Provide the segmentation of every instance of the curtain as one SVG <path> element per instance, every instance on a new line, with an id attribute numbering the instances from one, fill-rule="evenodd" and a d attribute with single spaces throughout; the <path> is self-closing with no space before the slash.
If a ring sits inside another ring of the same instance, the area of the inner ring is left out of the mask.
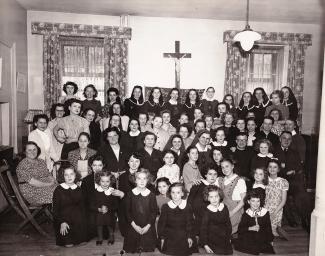
<path id="1" fill-rule="evenodd" d="M 227 42 L 227 58 L 226 62 L 225 81 L 225 94 L 232 94 L 234 97 L 235 105 L 239 105 L 238 104 L 241 98 L 241 94 L 246 90 L 247 64 L 248 58 L 239 50 L 238 46 L 231 42 Z"/>
<path id="2" fill-rule="evenodd" d="M 105 91 L 110 87 L 114 87 L 118 89 L 121 95 L 125 95 L 126 89 L 128 82 L 128 39 L 118 38 L 114 38 L 104 37 L 104 75 Z"/>
<path id="3" fill-rule="evenodd" d="M 57 103 L 59 98 L 61 94 L 61 82 L 59 57 L 60 55 L 60 49 L 59 36 L 55 34 L 46 34 L 43 38 L 43 73 L 44 95 L 44 109 L 45 113 L 49 113 L 52 105 L 53 104 Z"/>
<path id="4" fill-rule="evenodd" d="M 306 45 L 298 44 L 290 44 L 289 47 L 288 69 L 287 86 L 289 86 L 293 91 L 296 97 L 298 106 L 298 117 L 297 121 L 300 128 L 302 124 L 303 95 L 304 85 L 304 78 L 305 56 L 305 51 L 307 47 Z"/>

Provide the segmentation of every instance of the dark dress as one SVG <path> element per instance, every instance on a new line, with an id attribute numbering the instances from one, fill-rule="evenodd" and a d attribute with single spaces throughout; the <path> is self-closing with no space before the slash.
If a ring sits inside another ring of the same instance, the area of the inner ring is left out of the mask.
<path id="1" fill-rule="evenodd" d="M 264 102 L 259 104 L 258 103 L 256 104 L 254 109 L 256 124 L 257 124 L 257 128 L 259 128 L 263 122 L 263 121 L 265 114 L 266 108 L 271 105 L 272 105 L 272 102 L 269 100 L 268 100 Z"/>
<path id="2" fill-rule="evenodd" d="M 271 244 L 273 240 L 274 236 L 273 237 L 272 231 L 269 212 L 264 208 L 259 212 L 259 216 L 255 218 L 251 213 L 253 212 L 249 209 L 243 214 L 238 230 L 238 238 L 235 242 L 235 250 L 246 253 L 257 255 L 260 253 L 274 254 L 274 250 Z M 256 225 L 256 218 L 260 228 L 258 232 L 254 231 L 249 231 L 248 228 Z"/>
<path id="3" fill-rule="evenodd" d="M 198 107 L 200 108 L 202 107 L 202 103 L 195 104 L 191 104 L 191 102 L 188 106 L 186 103 L 183 106 L 183 111 L 181 111 L 187 113 L 187 114 L 189 118 L 189 120 L 193 121 L 194 119 L 194 108 Z"/>
<path id="4" fill-rule="evenodd" d="M 98 149 L 100 145 L 101 139 L 101 132 L 99 123 L 97 123 L 93 121 L 89 124 L 90 136 L 90 142 L 89 147 L 95 150 L 99 150 Z"/>
<path id="5" fill-rule="evenodd" d="M 146 101 L 141 108 L 141 112 L 148 113 L 154 113 L 156 117 L 157 116 L 160 116 L 160 112 L 166 109 L 165 102 L 160 103 L 156 103 L 148 101 Z"/>
<path id="6" fill-rule="evenodd" d="M 216 115 L 218 102 L 217 100 L 209 101 L 205 99 L 203 99 L 202 102 L 202 110 L 205 116 L 206 115 L 210 115 L 214 118 Z"/>
<path id="7" fill-rule="evenodd" d="M 143 104 L 143 103 L 141 104 L 130 98 L 127 98 L 124 102 L 124 114 L 130 117 L 130 119 L 134 119 L 132 118 L 138 119 L 139 113 L 140 110 Z"/>
<path id="8" fill-rule="evenodd" d="M 143 157 L 142 161 L 143 165 L 143 168 L 148 169 L 151 175 L 153 175 L 153 178 L 156 179 L 157 174 L 159 167 L 160 169 L 163 165 L 162 159 L 162 155 L 161 151 L 157 150 L 158 149 L 153 149 L 151 156 L 144 148 L 138 151 Z"/>
<path id="9" fill-rule="evenodd" d="M 163 248 L 161 248 L 162 253 L 169 255 L 174 255 L 181 256 L 190 255 L 195 252 L 198 252 L 195 243 L 195 239 L 193 233 L 193 214 L 190 204 L 189 206 L 184 199 L 180 205 L 181 206 L 176 206 L 172 201 L 162 206 L 161 214 L 158 223 L 158 228 L 159 240 L 164 239 L 164 243 Z M 193 244 L 190 249 L 188 243 L 188 238 L 190 238 L 193 240 Z"/>
<path id="10" fill-rule="evenodd" d="M 200 231 L 201 222 L 202 222 L 203 213 L 208 204 L 208 202 L 204 200 L 203 192 L 206 187 L 209 186 L 207 182 L 202 181 L 199 185 L 193 185 L 190 191 L 189 197 L 188 198 L 188 202 L 192 207 L 194 215 L 194 224 L 193 231 L 194 235 L 198 236 Z"/>
<path id="11" fill-rule="evenodd" d="M 223 126 L 223 130 L 224 128 L 226 138 L 224 139 L 228 142 L 227 146 L 228 148 L 232 147 L 236 147 L 236 137 L 238 133 L 238 129 L 234 126 L 228 127 Z"/>
<path id="12" fill-rule="evenodd" d="M 75 185 L 77 187 L 74 189 L 69 188 L 65 189 L 60 185 L 55 189 L 53 196 L 53 208 L 54 226 L 56 237 L 56 244 L 62 246 L 72 244 L 76 245 L 87 241 L 87 224 L 84 203 L 82 196 L 82 192 L 80 188 Z M 60 225 L 65 222 L 69 225 L 68 233 L 64 237 L 60 233 Z"/>
<path id="13" fill-rule="evenodd" d="M 211 151 L 209 148 L 207 151 L 199 152 L 199 157 L 197 163 L 198 166 L 201 173 L 202 177 L 204 177 L 204 172 L 208 166 L 209 166 L 213 163 L 213 159 L 211 157 Z"/>
<path id="14" fill-rule="evenodd" d="M 237 109 L 237 117 L 240 118 L 246 119 L 247 113 L 250 112 L 255 112 L 255 105 L 251 105 L 247 106 L 241 106 L 243 107 L 238 106 Z"/>
<path id="15" fill-rule="evenodd" d="M 165 107 L 166 105 L 166 109 L 168 109 L 171 113 L 171 122 L 170 122 L 174 127 L 178 127 L 179 126 L 179 122 L 178 121 L 182 112 L 182 105 L 178 103 L 179 104 L 171 104 L 170 102 L 166 102 Z"/>
<path id="16" fill-rule="evenodd" d="M 200 242 L 203 246 L 208 245 L 212 251 L 216 254 L 222 254 L 226 255 L 233 254 L 233 251 L 230 240 L 231 239 L 232 227 L 229 216 L 229 212 L 227 206 L 222 203 L 219 206 L 217 211 L 211 210 L 206 208 L 203 213 L 202 225 L 200 227 Z"/>
<path id="17" fill-rule="evenodd" d="M 126 133 L 122 135 L 120 140 L 120 144 L 122 148 L 128 148 L 128 150 L 130 153 L 135 152 L 140 149 L 144 147 L 143 142 L 143 134 L 141 131 L 138 136 L 132 136 L 128 133 Z"/>
<path id="18" fill-rule="evenodd" d="M 234 152 L 230 153 L 233 158 L 237 172 L 239 175 L 244 177 L 248 179 L 249 179 L 253 178 L 251 176 L 250 170 L 251 171 L 250 167 L 251 165 L 251 160 L 255 152 L 251 148 L 247 147 L 245 149 L 241 150 L 237 148 L 236 148 Z"/>
<path id="19" fill-rule="evenodd" d="M 251 171 L 255 170 L 257 168 L 262 168 L 267 169 L 268 163 L 271 159 L 271 158 L 266 156 L 264 157 L 258 156 L 261 154 L 256 154 L 258 155 L 254 155 L 251 160 Z"/>
<path id="20" fill-rule="evenodd" d="M 101 112 L 102 107 L 101 106 L 101 102 L 98 100 L 94 99 L 89 101 L 90 100 L 84 99 L 86 100 L 82 101 L 82 111 L 86 110 L 87 109 L 91 109 L 95 111 L 96 115 L 99 115 Z"/>
<path id="21" fill-rule="evenodd" d="M 125 237 L 124 241 L 123 248 L 127 253 L 146 252 L 153 252 L 155 249 L 157 240 L 155 224 L 155 220 L 158 212 L 156 197 L 153 193 L 148 190 L 144 190 L 150 194 L 144 195 L 140 193 L 136 195 L 137 188 L 135 188 L 129 192 L 126 198 L 126 214 L 128 222 L 128 231 Z M 141 235 L 135 231 L 131 224 L 133 222 L 142 228 L 149 224 L 151 225 L 147 233 Z"/>
<path id="22" fill-rule="evenodd" d="M 118 199 L 117 197 L 110 194 L 111 195 L 106 195 L 104 191 L 100 193 L 97 189 L 94 193 L 93 205 L 92 208 L 95 213 L 96 211 L 96 225 L 98 226 L 102 226 L 106 225 L 111 228 L 114 229 L 116 220 L 116 214 L 118 206 Z M 98 209 L 102 207 L 103 205 L 107 207 L 108 208 L 108 212 L 104 214 L 99 212 Z"/>

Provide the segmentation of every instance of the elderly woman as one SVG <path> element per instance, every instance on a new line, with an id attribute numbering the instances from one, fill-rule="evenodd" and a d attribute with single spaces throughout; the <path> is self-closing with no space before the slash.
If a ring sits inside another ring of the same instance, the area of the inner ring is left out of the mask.
<path id="1" fill-rule="evenodd" d="M 68 156 L 68 160 L 75 169 L 80 174 L 81 178 L 82 179 L 91 173 L 91 169 L 89 165 L 88 164 L 88 159 L 92 156 L 96 154 L 96 151 L 88 147 L 88 146 L 90 142 L 90 138 L 89 134 L 85 132 L 81 132 L 78 138 L 78 142 L 79 148 L 75 150 L 69 152 Z"/>
<path id="2" fill-rule="evenodd" d="M 46 163 L 44 160 L 38 158 L 41 152 L 40 148 L 38 146 L 35 142 L 28 141 L 26 145 L 25 152 L 26 156 L 19 164 L 16 171 L 20 190 L 23 196 L 30 204 L 35 205 L 51 204 L 52 202 L 53 193 L 57 185 L 55 180 L 48 171 Z"/>

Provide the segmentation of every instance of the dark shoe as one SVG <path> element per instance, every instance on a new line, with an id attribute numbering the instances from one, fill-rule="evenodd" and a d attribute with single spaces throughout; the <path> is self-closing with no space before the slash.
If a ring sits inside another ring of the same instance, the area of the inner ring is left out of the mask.
<path id="1" fill-rule="evenodd" d="M 102 241 L 96 241 L 96 244 L 97 246 L 102 245 Z"/>
<path id="2" fill-rule="evenodd" d="M 109 236 L 107 243 L 108 245 L 112 244 L 112 246 L 115 242 L 115 239 L 113 234 Z"/>

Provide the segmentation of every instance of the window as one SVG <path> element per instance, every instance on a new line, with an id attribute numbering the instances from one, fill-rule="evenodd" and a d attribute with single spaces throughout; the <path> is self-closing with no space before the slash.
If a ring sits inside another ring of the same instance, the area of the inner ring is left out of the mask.
<path id="1" fill-rule="evenodd" d="M 254 48 L 248 58 L 247 67 L 247 83 L 246 90 L 253 92 L 256 87 L 263 87 L 268 95 L 273 91 L 281 87 L 283 79 L 284 48 L 283 46 L 265 46 L 259 45 L 255 50 Z"/>
<path id="2" fill-rule="evenodd" d="M 93 84 L 98 91 L 97 99 L 101 101 L 103 106 L 105 102 L 104 79 L 104 56 L 103 39 L 78 37 L 65 37 L 61 38 L 60 37 L 62 69 L 62 85 L 68 81 L 72 81 L 78 84 L 78 88 L 77 97 L 83 100 L 84 99 L 83 90 L 88 84 Z M 64 94 L 63 90 L 61 94 Z"/>

